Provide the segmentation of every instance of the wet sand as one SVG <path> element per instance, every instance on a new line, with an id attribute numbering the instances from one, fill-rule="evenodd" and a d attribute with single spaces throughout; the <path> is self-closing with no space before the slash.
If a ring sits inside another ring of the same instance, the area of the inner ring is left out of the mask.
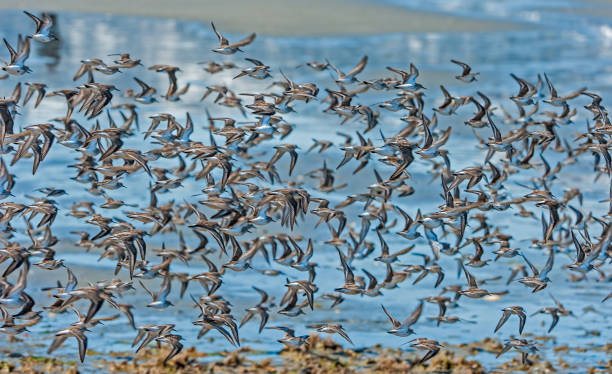
<path id="1" fill-rule="evenodd" d="M 261 1 L 239 0 L 223 1 L 203 0 L 181 0 L 175 1 L 153 0 L 132 0 L 128 1 L 110 0 L 23 0 L 19 2 L 0 0 L 0 9 L 26 9 L 35 10 L 107 13 L 136 16 L 159 17 L 208 22 L 214 20 L 223 31 L 240 33 L 255 32 L 262 34 L 285 36 L 364 35 L 387 33 L 431 32 L 477 32 L 510 30 L 525 26 L 515 23 L 491 20 L 475 20 L 447 15 L 417 11 L 395 6 L 344 0 L 312 0 L 308 1 L 288 0 L 269 0 Z"/>
<path id="2" fill-rule="evenodd" d="M 291 373 L 306 372 L 323 374 L 360 373 L 469 373 L 503 372 L 562 373 L 580 372 L 599 373 L 610 372 L 612 361 L 593 362 L 589 367 L 578 367 L 570 364 L 561 359 L 552 362 L 536 354 L 529 354 L 530 365 L 523 364 L 517 351 L 512 350 L 504 354 L 504 361 L 490 372 L 472 356 L 479 354 L 498 355 L 504 346 L 499 340 L 487 339 L 473 343 L 447 346 L 426 363 L 419 362 L 425 352 L 411 349 L 392 349 L 379 346 L 362 349 L 344 348 L 330 338 L 312 334 L 309 339 L 309 345 L 298 349 L 284 348 L 278 352 L 255 351 L 247 347 L 230 352 L 203 353 L 195 347 L 188 347 L 169 361 L 163 362 L 169 351 L 169 347 L 154 348 L 154 343 L 138 353 L 126 352 L 113 352 L 106 356 L 91 350 L 87 352 L 88 359 L 85 365 L 46 356 L 36 356 L 20 353 L 14 349 L 0 349 L 6 356 L 0 363 L 0 370 L 8 372 L 35 373 L 77 373 L 84 369 L 118 373 L 247 373 Z M 584 350 L 587 348 L 571 348 L 567 346 L 559 346 L 555 349 L 560 352 L 572 350 Z M 611 353 L 612 345 L 608 344 L 594 349 Z M 547 340 L 544 336 L 535 340 Z M 24 344 L 17 341 L 16 345 Z"/>

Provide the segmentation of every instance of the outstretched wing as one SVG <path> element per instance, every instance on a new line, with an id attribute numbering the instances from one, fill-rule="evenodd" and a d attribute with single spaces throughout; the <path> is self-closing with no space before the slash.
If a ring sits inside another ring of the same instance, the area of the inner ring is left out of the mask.
<path id="1" fill-rule="evenodd" d="M 471 70 L 471 68 L 468 64 L 461 62 L 457 60 L 451 59 L 450 61 L 453 63 L 458 65 L 462 67 L 463 71 L 462 70 L 462 75 L 464 75 L 464 76 L 469 74 Z"/>
<path id="2" fill-rule="evenodd" d="M 353 76 L 361 72 L 365 67 L 368 61 L 368 57 L 366 54 L 354 68 L 347 73 L 347 76 Z"/>
<path id="3" fill-rule="evenodd" d="M 403 323 L 405 325 L 410 326 L 416 323 L 420 317 L 422 313 L 423 307 L 423 302 L 422 299 L 417 307 L 413 312 Z"/>
<path id="4" fill-rule="evenodd" d="M 221 46 L 227 46 L 229 45 L 229 41 L 219 32 L 217 30 L 213 22 L 211 22 L 211 25 L 219 40 Z"/>
<path id="5" fill-rule="evenodd" d="M 540 278 L 543 279 L 547 277 L 548 273 L 552 270 L 554 262 L 554 250 L 551 246 L 550 251 L 550 253 L 547 261 L 545 265 L 542 269 L 539 275 Z"/>
<path id="6" fill-rule="evenodd" d="M 494 333 L 498 331 L 508 319 L 510 317 L 511 313 L 512 312 L 507 311 L 503 311 L 503 314 L 494 330 Z"/>
<path id="7" fill-rule="evenodd" d="M 400 326 L 400 322 L 391 316 L 389 312 L 388 312 L 384 306 L 384 305 L 381 304 L 381 306 L 384 312 L 387 316 L 391 322 L 394 328 L 398 326 Z"/>
<path id="8" fill-rule="evenodd" d="M 243 46 L 245 46 L 253 42 L 256 36 L 255 32 L 249 35 L 249 36 L 242 40 L 234 43 L 229 46 L 232 48 L 237 48 Z"/>

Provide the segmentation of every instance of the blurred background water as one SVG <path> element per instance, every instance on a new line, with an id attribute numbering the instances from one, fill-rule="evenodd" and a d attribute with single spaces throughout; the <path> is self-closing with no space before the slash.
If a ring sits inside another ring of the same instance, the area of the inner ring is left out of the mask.
<path id="1" fill-rule="evenodd" d="M 238 111 L 199 101 L 207 85 L 223 84 L 238 93 L 266 91 L 270 82 L 245 79 L 232 80 L 237 70 L 210 75 L 196 62 L 213 60 L 234 62 L 241 67 L 248 65 L 244 57 L 256 58 L 273 67 L 274 80 L 280 80 L 280 69 L 296 82 L 316 82 L 319 87 L 335 87 L 330 74 L 296 66 L 306 61 L 323 61 L 326 57 L 346 72 L 365 54 L 370 60 L 360 79 L 384 77 L 386 65 L 406 69 L 413 63 L 420 69 L 428 112 L 443 100 L 438 85 L 443 84 L 455 95 L 475 95 L 478 89 L 491 97 L 502 133 L 516 125 L 503 124 L 502 107 L 515 115 L 515 105 L 507 98 L 519 90 L 509 72 L 534 82 L 537 74 L 546 72 L 561 94 L 585 86 L 604 97 L 604 106 L 611 92 L 612 5 L 607 2 L 567 1 L 389 1 L 365 1 L 373 9 L 380 3 L 447 16 L 468 18 L 476 25 L 481 21 L 505 23 L 501 30 L 395 33 L 364 35 L 295 36 L 259 35 L 244 55 L 213 56 L 216 37 L 206 22 L 64 11 L 55 13 L 59 42 L 46 45 L 34 44 L 28 64 L 34 71 L 20 80 L 46 83 L 50 91 L 75 87 L 72 77 L 84 58 L 97 57 L 110 61 L 108 54 L 128 52 L 147 66 L 158 64 L 180 65 L 179 85 L 191 83 L 190 91 L 176 103 L 163 101 L 139 108 L 140 130 L 144 132 L 153 113 L 172 112 L 182 124 L 188 111 L 194 119 L 196 130 L 192 139 L 209 143 L 204 108 L 216 116 L 241 117 Z M 574 255 L 558 254 L 548 290 L 535 294 L 515 282 L 506 286 L 510 266 L 520 259 L 503 260 L 473 271 L 478 280 L 501 275 L 503 279 L 487 283 L 487 289 L 494 291 L 510 290 L 501 300 L 463 300 L 450 313 L 466 321 L 440 327 L 425 317 L 437 315 L 437 305 L 426 304 L 422 320 L 414 327 L 418 335 L 454 344 L 490 337 L 504 306 L 523 305 L 529 315 L 544 306 L 554 306 L 549 292 L 581 318 L 562 318 L 549 341 L 540 346 L 542 356 L 555 362 L 559 357 L 552 348 L 559 345 L 598 347 L 610 341 L 610 318 L 600 301 L 610 290 L 610 285 L 591 280 L 579 283 L 568 282 L 568 272 L 562 269 Z M 77 239 L 70 231 L 95 231 L 94 227 L 65 215 L 73 202 L 91 199 L 84 186 L 67 179 L 75 174 L 65 166 L 74 161 L 74 154 L 57 143 L 34 177 L 31 173 L 31 160 L 22 160 L 9 170 L 18 176 L 14 201 L 25 203 L 36 188 L 51 186 L 66 189 L 70 194 L 56 199 L 62 209 L 52 229 L 62 241 L 56 248 L 58 257 L 75 270 L 81 284 L 111 278 L 116 263 L 109 259 L 98 261 L 99 252 L 86 253 L 70 244 Z M 414 287 L 409 280 L 393 290 L 384 290 L 383 298 L 349 297 L 339 307 L 329 311 L 329 302 L 318 300 L 315 311 L 293 319 L 272 313 L 270 325 L 291 325 L 302 335 L 308 323 L 323 321 L 341 322 L 358 348 L 379 343 L 394 348 L 406 340 L 388 336 L 389 322 L 379 307 L 382 302 L 399 320 L 410 314 L 420 298 L 439 293 L 429 276 Z M 326 197 L 335 205 L 348 194 L 360 192 L 375 181 L 372 168 L 389 173 L 374 162 L 354 177 L 350 173 L 357 165 L 352 163 L 337 172 L 336 183 L 349 182 L 349 188 L 326 195 L 312 189 L 318 181 L 299 176 L 322 165 L 324 159 L 334 167 L 343 158 L 338 148 L 322 154 L 306 153 L 314 138 L 326 138 L 338 144 L 344 139 L 334 133 L 339 130 L 352 134 L 366 126 L 353 121 L 338 128 L 339 119 L 322 113 L 325 103 L 296 104 L 297 113 L 282 116 L 296 128 L 289 137 L 268 142 L 255 149 L 271 156 L 275 143 L 293 143 L 302 147 L 294 176 L 318 196 Z M 170 298 L 177 306 L 161 311 L 146 309 L 147 296 L 137 285 L 138 293 L 125 294 L 124 300 L 135 303 L 136 324 L 168 322 L 177 324 L 177 332 L 190 344 L 205 352 L 232 349 L 225 339 L 213 332 L 198 342 L 198 329 L 190 324 L 198 316 L 189 297 L 179 301 L 175 286 Z M 233 313 L 240 319 L 244 310 L 259 300 L 251 285 L 256 284 L 281 300 L 284 277 L 267 277 L 253 271 L 237 273 L 229 272 L 223 278 L 222 294 L 233 303 Z M 567 187 L 580 186 L 586 198 L 582 210 L 600 216 L 606 213 L 607 181 L 596 179 L 588 157 L 579 164 L 564 168 L 552 191 L 559 197 Z M 319 295 L 341 286 L 343 279 L 334 248 L 322 243 L 329 238 L 325 227 L 314 230 L 315 221 L 309 219 L 297 226 L 294 233 L 314 238 Z M 472 114 L 472 106 L 463 107 L 457 116 L 440 118 L 440 127 L 454 126 L 449 148 L 454 170 L 481 163 L 487 151 L 478 149 L 471 129 L 461 123 Z M 430 164 L 417 160 L 409 169 L 416 194 L 392 201 L 414 215 L 418 208 L 427 213 L 442 203 L 438 188 L 431 189 Z M 492 219 L 514 235 L 512 246 L 522 248 L 538 267 L 547 259 L 542 251 L 530 248 L 532 238 L 541 236 L 539 220 L 517 218 L 513 209 L 491 214 Z M 90 335 L 90 349 L 100 352 L 129 350 L 134 334 L 123 317 L 95 328 Z M 112 76 L 96 75 L 98 81 L 115 84 L 119 90 L 112 103 L 130 102 L 120 94 L 127 89 L 138 89 L 132 78 L 136 76 L 165 93 L 168 76 L 138 67 Z M 19 127 L 45 122 L 65 114 L 65 102 L 58 97 L 44 99 L 37 111 L 30 105 L 21 108 L 15 124 Z M 143 206 L 148 205 L 147 176 L 127 175 L 125 188 L 108 193 L 114 198 Z M 257 323 L 251 322 L 240 329 L 243 345 L 268 352 L 280 349 L 275 330 L 257 334 Z M 18 33 L 30 33 L 33 26 L 20 11 L 3 10 L 0 34 L 14 44 Z M 53 332 L 73 321 L 70 314 L 51 316 L 31 329 L 32 339 L 42 344 L 41 352 L 49 345 Z M 35 269 L 27 289 L 44 301 L 40 288 L 53 285 L 58 277 L 64 281 L 66 274 Z M 195 201 L 204 183 L 190 179 L 180 189 L 159 197 L 161 201 Z M 565 351 L 562 358 L 577 367 L 610 358 L 600 350 Z M 450 58 L 467 62 L 482 75 L 477 83 L 466 85 L 452 78 L 460 71 Z M 438 261 L 447 273 L 442 286 L 466 283 L 463 275 L 457 278 L 455 259 L 444 256 Z M 545 336 L 551 317 L 540 315 L 527 318 L 526 332 Z M 585 131 L 586 119 L 583 112 L 558 132 L 571 143 L 576 132 Z M 380 126 L 384 135 L 393 134 L 403 126 L 398 115 L 384 111 Z M 415 250 L 401 258 L 401 263 L 421 263 L 422 259 L 413 253 L 431 254 L 426 240 L 417 240 Z M 355 100 L 372 106 L 392 97 L 388 92 L 371 91 Z M 371 259 L 353 262 L 355 270 L 365 267 L 378 277 L 384 277 L 385 267 Z M 174 264 L 171 271 L 194 274 L 205 270 L 202 263 Z M 146 238 L 150 248 L 177 245 L 176 236 Z M 490 369 L 508 358 L 481 352 L 477 355 Z M 511 320 L 494 336 L 501 339 L 516 335 L 516 321 Z M 69 340 L 58 352 L 60 356 L 73 357 L 76 343 Z M 17 80 L 13 77 L 0 83 L 3 96 L 9 96 Z M 145 151 L 151 148 L 136 135 L 126 145 Z M 272 265 L 292 279 L 305 279 L 305 274 Z M 508 183 L 506 192 L 514 197 L 527 192 L 524 188 Z M 392 252 L 411 243 L 388 236 Z M 349 209 L 349 222 L 359 230 L 358 207 Z M 539 170 L 512 179 L 526 184 Z M 279 163 L 282 178 L 287 178 L 288 158 Z M 604 314 L 582 313 L 586 306 L 593 306 Z M 375 130 L 367 134 L 377 145 L 382 140 Z M 550 152 L 545 155 L 553 165 L 561 156 Z M 243 37 L 245 33 L 225 33 L 230 41 Z M 258 268 L 270 267 L 258 257 L 253 265 Z M 199 285 L 191 284 L 188 292 L 200 295 Z M 20 229 L 15 237 L 27 244 L 28 239 Z M 280 226 L 265 227 L 268 232 L 285 232 Z M 493 245 L 485 247 L 486 258 L 492 258 Z M 86 128 L 94 123 L 76 115 Z M 579 98 L 572 105 L 579 107 L 589 102 Z M 122 209 L 103 214 L 122 217 Z M 488 138 L 489 129 L 480 129 L 477 133 Z M 159 162 L 159 166 L 176 166 L 174 162 Z M 105 113 L 98 118 L 105 127 L 107 119 Z M 112 110 L 109 114 L 119 121 L 119 112 Z M 368 238 L 379 246 L 374 232 Z M 105 305 L 102 314 L 115 313 Z M 599 337 L 587 332 L 591 330 L 601 330 Z M 250 236 L 264 234 L 261 228 Z M 187 234 L 188 243 L 196 240 Z"/>

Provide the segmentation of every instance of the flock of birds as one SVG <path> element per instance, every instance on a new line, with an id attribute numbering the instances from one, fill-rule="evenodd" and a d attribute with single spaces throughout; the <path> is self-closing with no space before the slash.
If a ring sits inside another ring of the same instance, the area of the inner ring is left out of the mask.
<path id="1" fill-rule="evenodd" d="M 213 330 L 238 347 L 240 327 L 255 317 L 259 319 L 259 332 L 272 328 L 285 334 L 278 342 L 290 347 L 308 347 L 310 335 L 298 335 L 287 326 L 267 326 L 272 312 L 289 318 L 314 311 L 316 298 L 331 301 L 332 309 L 349 297 L 381 297 L 384 290 L 398 287 L 414 276 L 413 285 L 430 275 L 437 277 L 430 296 L 422 299 L 405 321 L 381 305 L 392 326 L 388 333 L 400 337 L 413 336 L 426 302 L 438 305 L 437 325 L 457 323 L 461 319 L 446 313 L 465 297 L 479 299 L 506 294 L 482 288 L 486 280 L 477 278 L 479 268 L 520 256 L 525 265 L 513 266 L 508 284 L 515 280 L 534 293 L 547 288 L 551 272 L 570 271 L 573 281 L 584 281 L 592 273 L 602 282 L 611 278 L 601 269 L 610 256 L 612 198 L 609 212 L 599 217 L 581 210 L 583 196 L 579 188 L 555 189 L 561 169 L 592 157 L 594 174 L 611 177 L 610 137 L 612 126 L 600 97 L 584 88 L 561 97 L 545 74 L 535 84 L 512 74 L 520 89 L 511 98 L 520 114 L 499 116 L 484 93 L 457 98 L 441 85 L 444 101 L 432 111 L 425 108 L 418 70 L 412 63 L 407 71 L 389 66 L 389 76 L 368 80 L 359 79 L 368 62 L 367 56 L 346 73 L 329 61 L 304 63 L 304 68 L 335 73 L 336 87 L 321 89 L 313 82 L 297 83 L 280 70 L 281 80 L 272 82 L 270 93 L 236 93 L 224 85 L 210 85 L 204 94 L 207 122 L 199 126 L 189 113 L 182 124 L 170 113 L 154 114 L 138 149 L 125 147 L 124 140 L 141 136 L 137 128 L 139 107 L 164 100 L 179 101 L 190 85 L 180 86 L 177 77 L 180 67 L 160 64 L 147 68 L 167 75 L 170 83 L 164 95 L 140 78 L 133 78 L 140 90 L 125 90 L 122 103 L 117 103 L 116 86 L 97 80 L 130 69 L 142 69 L 142 62 L 122 52 L 110 66 L 99 58 L 85 58 L 73 80 L 87 80 L 75 87 L 48 92 L 45 82 L 24 82 L 28 89 L 22 101 L 20 81 L 9 98 L 0 99 L 0 146 L 4 157 L 0 162 L 0 214 L 1 239 L 0 262 L 5 265 L 0 278 L 1 332 L 15 337 L 41 321 L 47 313 L 75 312 L 77 320 L 57 332 L 47 352 L 52 353 L 68 338 L 76 338 L 81 362 L 86 356 L 88 331 L 104 321 L 125 316 L 137 333 L 133 343 L 137 351 L 154 342 L 172 347 L 164 361 L 170 360 L 184 348 L 174 324 L 136 324 L 130 303 L 120 301 L 128 291 L 143 289 L 152 297 L 148 308 L 173 308 L 169 295 L 173 284 L 179 284 L 182 298 L 190 284 L 200 285 L 188 292 L 200 314 L 192 324 L 201 329 L 198 338 Z M 34 175 L 51 151 L 59 146 L 71 150 L 77 161 L 69 165 L 74 183 L 86 186 L 92 200 L 76 201 L 68 213 L 94 229 L 77 233 L 77 245 L 87 251 L 100 249 L 102 258 L 116 261 L 116 273 L 130 280 L 114 279 L 81 285 L 53 247 L 59 242 L 51 228 L 60 209 L 55 199 L 67 194 L 62 188 L 49 187 L 38 190 L 42 197 L 26 196 L 32 202 L 17 202 L 12 192 L 16 180 L 9 167 L 30 158 Z M 306 152 L 318 151 L 321 156 L 337 147 L 345 156 L 335 168 L 326 159 L 321 167 L 306 174 L 320 182 L 316 186 L 290 178 L 302 151 L 296 144 L 276 143 L 271 157 L 253 151 L 258 145 L 285 139 L 295 127 L 282 117 L 297 112 L 300 106 L 322 104 L 331 121 L 357 123 L 356 137 L 341 132 L 346 142 L 335 145 L 322 134 Z M 265 290 L 253 287 L 262 300 L 244 311 L 236 311 L 221 294 L 224 278 L 256 271 L 270 277 L 286 275 L 283 271 L 252 266 L 256 258 L 288 268 L 284 295 L 278 306 Z M 11 59 L 2 63 L 3 79 L 27 76 L 31 42 L 54 42 L 53 20 L 47 13 L 38 16 L 25 12 L 36 24 L 35 33 L 17 39 L 16 49 L 4 38 Z M 418 202 L 404 204 L 402 199 L 414 193 L 409 172 L 414 161 L 430 166 L 430 172 L 440 183 L 441 206 L 430 212 L 420 211 Z M 510 210 L 517 219 L 541 220 L 542 237 L 533 239 L 530 249 L 512 247 L 513 234 L 488 221 L 487 213 Z M 485 158 L 461 170 L 452 169 L 452 152 L 445 146 L 456 126 L 472 126 L 477 145 Z M 354 175 L 374 163 L 375 182 L 332 207 L 325 194 L 341 191 L 347 184 L 336 184 L 336 170 L 355 163 Z M 19 107 L 29 105 L 35 95 L 34 109 L 44 100 L 65 100 L 66 114 L 47 123 L 24 124 L 15 116 Z M 138 173 L 149 177 L 150 205 L 138 206 L 110 197 L 130 175 Z M 338 255 L 337 287 L 322 295 L 317 283 L 313 253 L 332 250 Z M 30 264 L 57 273 L 57 286 L 43 288 L 55 301 L 39 309 L 28 288 Z M 207 62 L 204 69 L 212 75 L 223 70 L 239 70 L 234 79 L 273 79 L 271 68 L 257 59 L 246 58 L 250 65 L 242 69 L 231 62 Z M 577 112 L 569 103 L 578 97 L 589 97 L 590 103 L 583 107 L 593 116 L 585 131 L 569 141 L 558 136 L 558 126 L 578 126 L 571 121 Z M 310 216 L 329 229 L 325 240 L 292 235 L 293 229 Z M 220 44 L 211 51 L 225 56 L 237 53 L 255 40 L 255 34 L 232 44 L 212 25 Z M 505 306 L 494 332 L 516 317 L 518 335 L 522 335 L 527 316 L 523 306 Z M 454 258 L 466 284 L 442 286 L 447 271 L 438 264 L 441 255 Z M 521 353 L 524 364 L 538 349 L 532 340 L 510 337 L 499 355 L 513 348 Z M 529 168 L 536 176 L 521 196 L 510 196 L 503 187 Z M 433 358 L 444 346 L 436 340 L 420 337 L 406 342 L 425 353 L 420 362 Z M 371 258 L 386 267 L 385 279 L 378 279 L 364 267 L 358 276 L 353 264 Z M 339 323 L 322 323 L 305 326 L 320 333 L 337 334 L 352 344 L 349 334 Z M 147 237 L 177 235 L 180 244 L 175 248 L 148 249 Z M 390 98 L 374 107 L 356 103 L 367 90 L 388 91 Z M 554 305 L 535 312 L 552 315 L 551 332 L 561 317 L 574 314 L 553 297 Z M 472 118 L 441 130 L 437 116 L 451 116 L 475 108 Z M 471 85 L 480 77 L 465 63 L 453 60 L 462 69 L 456 79 Z M 401 114 L 402 128 L 392 135 L 383 124 L 383 114 Z M 176 260 L 200 268 L 203 260 L 208 270 L 193 275 L 172 271 Z M 14 220 L 24 218 L 30 243 L 14 241 Z M 216 103 L 254 121 L 209 115 Z M 188 182 L 202 186 L 198 200 L 181 194 L 179 188 Z M 548 260 L 540 268 L 529 261 L 529 251 L 547 252 Z M 421 264 L 404 264 L 414 248 L 427 249 Z M 554 263 L 559 252 L 574 257 L 566 271 Z M 258 235 L 248 234 L 262 227 L 280 227 L 280 232 Z M 98 317 L 104 304 L 121 313 L 110 317 Z M 563 159 L 552 167 L 547 161 L 544 152 L 553 152 Z M 193 247 L 184 240 L 185 230 L 198 237 L 200 242 Z M 382 138 L 376 143 L 365 135 L 376 128 Z M 162 280 L 159 291 L 145 285 L 153 278 Z M 162 205 L 157 201 L 160 194 L 170 194 L 175 198 Z M 390 248 L 389 239 L 409 245 L 399 250 Z M 290 158 L 288 170 L 279 170 L 279 159 Z M 109 109 L 119 110 L 123 122 L 116 123 Z M 106 213 L 129 207 L 122 218 Z M 217 251 L 223 264 L 215 264 L 209 257 Z M 361 204 L 357 218 L 348 211 Z M 177 165 L 169 168 L 159 167 L 162 162 Z M 506 132 L 496 122 L 505 122 Z"/>

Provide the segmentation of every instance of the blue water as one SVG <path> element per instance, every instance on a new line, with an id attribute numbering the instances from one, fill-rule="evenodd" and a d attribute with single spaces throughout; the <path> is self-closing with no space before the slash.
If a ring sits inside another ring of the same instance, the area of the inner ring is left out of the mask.
<path id="1" fill-rule="evenodd" d="M 75 87 L 72 77 L 83 58 L 99 57 L 110 63 L 109 53 L 129 52 L 146 66 L 159 63 L 180 65 L 179 84 L 191 83 L 190 91 L 176 104 L 165 101 L 138 108 L 141 132 L 148 128 L 150 114 L 172 112 L 182 124 L 188 111 L 197 126 L 192 139 L 208 143 L 204 108 L 216 116 L 241 117 L 238 111 L 199 101 L 207 85 L 223 84 L 237 92 L 265 92 L 269 83 L 246 79 L 232 80 L 237 70 L 210 75 L 196 62 L 214 59 L 246 66 L 243 56 L 260 59 L 273 68 L 274 79 L 280 79 L 279 68 L 297 82 L 316 82 L 320 88 L 335 86 L 329 73 L 296 67 L 304 61 L 323 61 L 324 57 L 348 71 L 365 53 L 370 57 L 367 68 L 359 77 L 366 80 L 386 75 L 385 66 L 407 68 L 412 61 L 421 71 L 427 109 L 442 102 L 438 84 L 443 84 L 455 95 L 474 95 L 478 89 L 488 95 L 496 107 L 515 113 L 514 104 L 507 98 L 519 91 L 509 72 L 535 82 L 536 74 L 546 72 L 561 94 L 586 86 L 606 99 L 612 92 L 611 58 L 612 23 L 608 17 L 592 15 L 598 8 L 612 10 L 608 5 L 574 1 L 524 1 L 492 2 L 470 1 L 411 1 L 409 8 L 478 19 L 512 21 L 520 25 L 512 31 L 392 34 L 356 37 L 272 37 L 260 35 L 244 55 L 215 56 L 209 51 L 217 41 L 206 23 L 88 14 L 58 13 L 58 50 L 34 44 L 28 64 L 34 71 L 19 80 L 47 82 L 50 91 Z M 521 263 L 517 258 L 496 262 L 472 271 L 479 280 L 501 275 L 503 279 L 486 283 L 490 291 L 511 291 L 499 300 L 461 299 L 459 306 L 447 313 L 478 324 L 463 322 L 438 327 L 426 317 L 437 315 L 437 306 L 427 303 L 422 318 L 414 327 L 418 335 L 452 344 L 475 341 L 491 335 L 504 306 L 522 305 L 529 315 L 541 307 L 554 306 L 550 293 L 581 318 L 563 317 L 552 333 L 556 339 L 539 345 L 541 357 L 555 362 L 560 356 L 551 349 L 558 345 L 598 347 L 609 342 L 611 323 L 601 299 L 611 291 L 608 283 L 597 282 L 592 273 L 587 282 L 568 283 L 569 272 L 562 267 L 572 262 L 574 253 L 557 254 L 549 288 L 537 295 L 515 282 L 506 287 L 509 266 Z M 298 334 L 307 333 L 306 323 L 329 321 L 341 322 L 358 348 L 378 343 L 395 348 L 406 340 L 385 334 L 390 324 L 379 307 L 382 302 L 399 320 L 410 314 L 420 298 L 438 294 L 443 286 L 466 283 L 462 274 L 458 279 L 455 260 L 443 255 L 439 262 L 447 274 L 442 286 L 434 290 L 432 275 L 413 287 L 411 279 L 378 298 L 348 296 L 336 310 L 328 310 L 329 301 L 318 300 L 315 311 L 293 319 L 272 312 L 269 324 L 294 326 Z M 82 284 L 113 277 L 114 261 L 107 259 L 97 262 L 100 250 L 87 253 L 74 248 L 72 231 L 97 232 L 95 227 L 65 216 L 73 202 L 91 199 L 84 186 L 67 179 L 75 173 L 65 167 L 74 161 L 74 154 L 56 143 L 36 175 L 31 176 L 31 160 L 23 159 L 9 170 L 18 176 L 14 201 L 28 203 L 27 194 L 40 187 L 53 186 L 66 189 L 70 194 L 56 199 L 61 210 L 52 230 L 63 241 L 54 248 L 67 265 L 74 269 Z M 339 118 L 322 113 L 325 103 L 295 104 L 297 113 L 282 116 L 296 128 L 289 137 L 264 143 L 254 150 L 266 153 L 261 159 L 268 159 L 277 143 L 295 143 L 302 149 L 293 176 L 316 196 L 323 196 L 335 205 L 349 194 L 361 192 L 374 181 L 373 166 L 388 176 L 391 170 L 374 161 L 354 177 L 355 160 L 337 172 L 336 183 L 349 182 L 349 188 L 326 195 L 313 189 L 318 181 L 299 176 L 322 165 L 324 159 L 335 167 L 343 156 L 337 148 L 320 154 L 304 152 L 312 143 L 311 138 L 326 138 L 340 144 L 338 130 L 353 134 L 366 126 L 353 120 L 339 128 Z M 176 283 L 170 298 L 177 306 L 163 311 L 147 310 L 145 292 L 127 293 L 121 301 L 136 304 L 136 324 L 175 322 L 186 343 L 207 352 L 232 348 L 223 338 L 213 332 L 197 342 L 196 311 L 188 297 L 179 301 Z M 583 156 L 577 164 L 563 168 L 551 191 L 561 197 L 565 188 L 579 186 L 584 194 L 583 211 L 600 217 L 607 212 L 607 178 L 594 179 L 591 156 Z M 259 296 L 250 288 L 254 283 L 281 300 L 284 276 L 273 278 L 249 271 L 225 274 L 220 293 L 233 304 L 233 313 L 240 321 L 244 309 L 256 303 Z M 342 285 L 343 277 L 334 248 L 322 243 L 329 238 L 325 226 L 315 229 L 312 217 L 296 227 L 294 234 L 314 238 L 319 295 Z M 482 163 L 486 152 L 478 149 L 471 129 L 462 124 L 472 113 L 473 105 L 462 108 L 456 117 L 440 117 L 439 128 L 453 127 L 449 148 L 454 170 Z M 430 163 L 417 159 L 409 170 L 416 193 L 409 197 L 392 200 L 414 216 L 418 208 L 429 213 L 442 204 L 438 178 L 431 182 Z M 541 236 L 539 220 L 515 217 L 516 209 L 488 214 L 501 230 L 513 234 L 512 246 L 522 248 L 536 266 L 543 266 L 547 256 L 531 246 L 531 239 Z M 127 350 L 134 336 L 124 317 L 97 327 L 90 333 L 90 348 L 99 352 Z M 138 67 L 112 76 L 96 75 L 99 81 L 113 84 L 122 91 L 138 88 L 131 77 L 137 76 L 165 93 L 167 76 Z M 36 111 L 31 103 L 19 109 L 16 127 L 46 122 L 65 113 L 63 98 L 46 98 Z M 108 193 L 114 198 L 146 207 L 149 178 L 141 173 L 125 177 L 126 188 Z M 240 330 L 243 345 L 267 351 L 279 350 L 278 332 L 269 330 L 257 335 L 257 322 L 250 322 Z M 62 269 L 51 273 L 34 268 L 28 289 L 42 306 L 53 300 L 37 290 L 66 278 Z M 32 329 L 32 339 L 49 345 L 52 333 L 74 321 L 70 314 L 50 316 Z M 31 28 L 19 12 L 4 11 L 0 33 L 11 41 Z M 195 201 L 204 183 L 191 178 L 171 194 L 159 195 L 160 204 L 173 199 Z M 482 76 L 477 84 L 467 85 L 452 79 L 459 71 L 450 58 L 469 62 Z M 607 357 L 599 350 L 563 355 L 577 369 Z M 586 130 L 584 111 L 579 111 L 572 124 L 558 129 L 562 138 L 572 142 L 576 133 Z M 383 112 L 379 127 L 386 136 L 404 127 L 399 114 Z M 551 317 L 540 315 L 528 318 L 525 332 L 545 336 Z M 417 239 L 414 251 L 401 257 L 401 264 L 419 264 L 423 260 L 413 253 L 432 254 L 426 241 Z M 355 272 L 364 267 L 380 279 L 384 278 L 385 268 L 371 258 L 353 261 Z M 371 91 L 355 100 L 371 106 L 391 97 L 388 92 Z M 176 235 L 147 237 L 149 248 L 177 245 Z M 493 336 L 501 340 L 518 333 L 514 316 Z M 171 271 L 195 274 L 205 269 L 199 261 L 186 266 L 175 261 Z M 480 353 L 477 358 L 493 369 L 516 353 L 509 353 L 496 360 L 492 354 Z M 126 146 L 146 151 L 153 147 L 139 135 L 126 141 Z M 392 252 L 411 244 L 397 236 L 386 235 Z M 512 175 L 512 181 L 527 183 L 543 169 Z M 75 342 L 69 340 L 57 354 L 74 360 Z M 529 191 L 508 181 L 505 191 L 511 196 L 521 196 Z M 349 223 L 359 230 L 358 206 L 346 210 Z M 8 97 L 17 79 L 0 80 L 2 94 Z M 274 265 L 292 279 L 305 279 L 306 274 Z M 499 108 L 495 118 L 503 134 L 516 125 L 505 124 Z M 21 222 L 16 222 L 15 240 L 28 244 Z M 546 159 L 554 166 L 563 156 L 547 150 Z M 122 217 L 129 208 L 112 211 L 97 210 L 107 216 Z M 287 178 L 288 157 L 277 164 L 283 178 Z M 268 233 L 289 231 L 277 225 L 265 226 Z M 367 134 L 377 146 L 381 143 L 380 135 L 375 131 Z M 270 266 L 257 256 L 253 265 L 259 269 Z M 589 102 L 581 97 L 571 103 L 577 109 Z M 117 92 L 113 104 L 131 101 Z M 160 167 L 176 166 L 175 160 L 154 163 Z M 490 259 L 495 246 L 485 246 L 485 258 Z M 581 312 L 590 305 L 604 314 Z M 601 330 L 601 336 L 586 335 L 586 330 Z M 194 282 L 189 290 L 198 296 L 200 289 Z M 489 129 L 480 129 L 479 136 L 490 137 Z M 367 238 L 379 246 L 374 231 Z M 86 127 L 94 124 L 74 115 Z M 115 314 L 105 306 L 100 315 Z M 470 245 L 461 252 L 469 255 L 473 250 Z M 110 111 L 115 120 L 120 121 L 119 113 Z M 384 2 L 404 6 L 403 1 Z M 98 206 L 104 200 L 93 196 Z M 228 34 L 230 41 L 241 36 Z M 250 235 L 264 234 L 261 228 Z M 609 274 L 608 264 L 600 269 Z M 105 125 L 105 113 L 98 118 Z M 189 244 L 196 240 L 187 234 Z"/>

